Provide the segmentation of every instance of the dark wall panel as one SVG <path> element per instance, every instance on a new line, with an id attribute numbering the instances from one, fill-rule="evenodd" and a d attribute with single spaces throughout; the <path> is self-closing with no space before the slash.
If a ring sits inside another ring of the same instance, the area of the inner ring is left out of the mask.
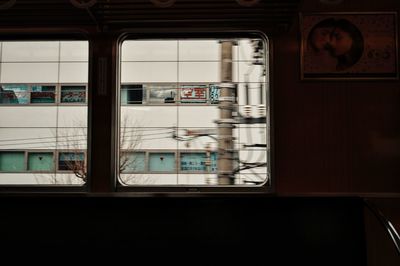
<path id="1" fill-rule="evenodd" d="M 300 80 L 300 38 L 298 17 L 294 23 L 289 33 L 274 38 L 274 67 L 275 135 L 275 176 L 277 183 L 277 192 L 282 194 L 301 193 L 373 193 L 400 192 L 400 121 L 400 82 L 395 80 L 351 81 L 347 80 L 337 81 Z M 316 12 L 400 11 L 400 2 L 387 0 L 379 1 L 345 1 L 339 5 L 323 5 L 315 0 L 304 1 L 300 12 Z"/>

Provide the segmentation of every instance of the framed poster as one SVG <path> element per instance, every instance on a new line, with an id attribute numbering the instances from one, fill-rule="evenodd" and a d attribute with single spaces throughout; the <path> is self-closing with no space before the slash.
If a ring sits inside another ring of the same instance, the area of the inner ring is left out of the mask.
<path id="1" fill-rule="evenodd" d="M 301 80 L 316 79 L 394 79 L 398 79 L 397 15 L 397 12 L 375 12 L 361 13 L 307 13 L 300 14 L 301 53 L 300 57 L 301 75 Z"/>

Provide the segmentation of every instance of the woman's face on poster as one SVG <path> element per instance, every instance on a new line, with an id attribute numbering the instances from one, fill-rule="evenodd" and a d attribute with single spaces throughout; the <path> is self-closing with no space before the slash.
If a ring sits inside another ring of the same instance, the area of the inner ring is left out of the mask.
<path id="1" fill-rule="evenodd" d="M 329 44 L 331 52 L 333 56 L 339 56 L 343 55 L 347 53 L 351 50 L 353 44 L 353 40 L 349 33 L 339 28 L 336 28 L 332 31 Z"/>

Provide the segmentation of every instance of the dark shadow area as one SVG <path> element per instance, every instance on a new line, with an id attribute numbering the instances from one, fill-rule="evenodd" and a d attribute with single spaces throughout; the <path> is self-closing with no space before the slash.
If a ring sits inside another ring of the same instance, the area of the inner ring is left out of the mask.
<path id="1" fill-rule="evenodd" d="M 25 197 L 23 198 L 0 198 L 0 235 L 3 254 L 17 253 L 21 255 L 31 253 L 41 256 L 55 255 L 67 258 L 82 256 L 94 259 L 127 257 L 136 261 L 142 257 L 149 263 L 160 259 L 168 265 L 174 261 L 186 261 L 188 265 L 212 265 L 219 260 L 223 264 L 242 262 L 246 265 L 267 265 L 275 261 L 279 265 L 288 265 L 293 262 L 297 265 L 366 265 L 366 257 L 362 200 L 355 198 L 264 198 L 260 197 L 192 198 L 102 198 Z"/>

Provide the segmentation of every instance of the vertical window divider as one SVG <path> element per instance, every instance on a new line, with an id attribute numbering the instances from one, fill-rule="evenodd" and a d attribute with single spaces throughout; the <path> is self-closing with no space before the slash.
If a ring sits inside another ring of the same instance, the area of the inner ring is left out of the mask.
<path id="1" fill-rule="evenodd" d="M 24 153 L 24 171 L 27 172 L 28 170 L 28 151 L 25 150 Z"/>
<path id="2" fill-rule="evenodd" d="M 0 84 L 2 84 L 2 72 L 3 60 L 2 62 L 3 56 L 2 58 L 3 52 L 3 43 L 1 40 L 0 45 Z"/>
<path id="3" fill-rule="evenodd" d="M 179 121 L 180 101 L 180 93 L 181 95 L 180 88 L 180 65 L 179 67 L 180 59 L 180 42 L 178 38 L 177 43 L 177 70 L 176 85 L 177 89 L 176 90 L 177 94 L 176 101 L 176 106 L 177 110 L 176 114 L 176 123 L 178 131 L 179 131 Z M 175 156 L 175 164 L 176 172 L 175 170 L 176 178 L 176 183 L 179 184 L 179 179 L 177 157 L 176 153 L 177 154 L 179 150 L 179 143 L 180 142 L 176 141 L 176 152 L 174 152 Z"/>

